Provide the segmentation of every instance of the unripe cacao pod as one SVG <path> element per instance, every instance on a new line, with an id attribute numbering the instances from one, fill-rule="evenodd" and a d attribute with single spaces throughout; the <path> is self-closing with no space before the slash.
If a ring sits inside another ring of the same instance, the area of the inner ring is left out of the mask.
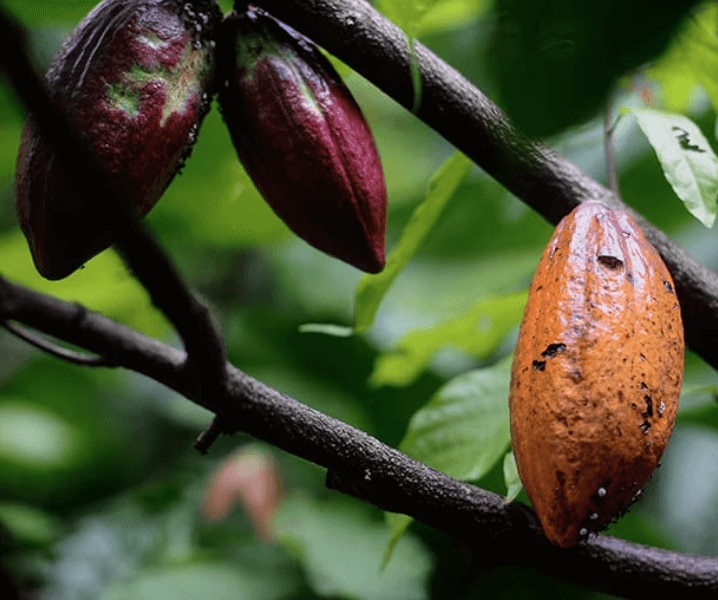
<path id="1" fill-rule="evenodd" d="M 45 78 L 49 94 L 103 168 L 118 196 L 141 216 L 155 204 L 189 154 L 201 121 L 209 108 L 209 96 L 214 74 L 214 30 L 222 16 L 213 0 L 182 1 L 178 0 L 104 0 L 77 26 L 54 57 Z M 31 115 L 24 125 L 16 168 L 17 213 L 39 272 L 50 280 L 65 277 L 113 242 L 112 228 L 98 217 L 97 206 L 106 199 L 86 196 L 63 168 L 56 148 L 42 135 Z"/>
<path id="2" fill-rule="evenodd" d="M 514 356 L 510 390 L 511 438 L 520 477 L 538 518 L 551 543 L 568 547 L 618 517 L 636 497 L 657 466 L 669 439 L 676 416 L 683 372 L 684 342 L 680 310 L 672 279 L 660 256 L 644 236 L 636 221 L 625 211 L 611 209 L 598 202 L 584 202 L 560 222 L 540 260 L 532 282 Z"/>
<path id="3" fill-rule="evenodd" d="M 314 247 L 369 272 L 380 272 L 385 262 L 384 245 L 387 197 L 383 172 L 373 136 L 356 102 L 334 69 L 313 43 L 261 10 L 251 9 L 233 14 L 226 20 L 222 38 L 225 47 L 220 52 L 220 70 L 224 83 L 219 92 L 220 106 L 240 160 L 259 191 L 277 214 L 297 234 Z"/>

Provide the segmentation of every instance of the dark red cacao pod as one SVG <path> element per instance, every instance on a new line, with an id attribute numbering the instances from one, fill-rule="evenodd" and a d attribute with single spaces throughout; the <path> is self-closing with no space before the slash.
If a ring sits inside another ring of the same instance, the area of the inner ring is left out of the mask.
<path id="1" fill-rule="evenodd" d="M 379 272 L 385 264 L 386 187 L 382 167 L 371 131 L 359 107 L 333 67 L 312 42 L 258 8 L 232 14 L 225 22 L 219 59 L 220 77 L 225 80 L 219 91 L 220 106 L 241 162 L 263 197 L 292 230 L 314 247 L 369 272 Z"/>
<path id="2" fill-rule="evenodd" d="M 222 16 L 213 0 L 186 2 L 175 0 L 104 0 L 77 26 L 54 57 L 45 78 L 49 94 L 96 158 L 119 197 L 141 216 L 147 213 L 156 203 L 191 151 L 199 126 L 209 108 L 214 72 L 214 31 Z M 55 149 L 41 134 L 32 116 L 26 119 L 16 166 L 17 213 L 38 271 L 48 279 L 62 279 L 113 242 L 111 227 L 100 219 L 97 206 L 104 199 L 85 196 L 64 169 Z"/>
<path id="3" fill-rule="evenodd" d="M 547 537 L 557 546 L 570 546 L 617 518 L 636 497 L 653 473 L 668 442 L 676 418 L 684 365 L 684 339 L 680 308 L 669 271 L 632 216 L 623 210 L 614 210 L 598 202 L 583 202 L 559 223 L 542 256 L 532 281 L 514 355 L 510 392 L 511 436 L 517 466 L 525 489 Z"/>

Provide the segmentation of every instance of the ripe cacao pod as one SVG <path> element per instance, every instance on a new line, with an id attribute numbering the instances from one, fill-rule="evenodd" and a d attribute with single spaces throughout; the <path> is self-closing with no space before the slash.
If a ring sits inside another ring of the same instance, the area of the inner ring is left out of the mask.
<path id="1" fill-rule="evenodd" d="M 682 380 L 684 344 L 681 315 L 671 276 L 655 248 L 647 241 L 635 220 L 625 211 L 611 209 L 598 202 L 584 202 L 560 222 L 540 260 L 532 282 L 514 356 L 510 390 L 511 438 L 520 477 L 548 539 L 559 546 L 570 546 L 614 520 L 635 499 L 658 464 L 674 425 Z"/>
<path id="2" fill-rule="evenodd" d="M 104 0 L 77 26 L 54 57 L 45 76 L 48 93 L 93 154 L 119 196 L 140 215 L 146 214 L 155 204 L 189 154 L 201 121 L 208 110 L 214 74 L 214 31 L 222 16 L 213 0 Z M 85 196 L 63 168 L 56 149 L 45 139 L 30 115 L 23 130 L 16 168 L 17 213 L 38 271 L 49 280 L 65 277 L 113 242 L 111 227 L 99 218 L 97 207 L 104 199 Z"/>
<path id="3" fill-rule="evenodd" d="M 369 272 L 380 272 L 385 262 L 384 245 L 387 197 L 383 172 L 373 137 L 359 107 L 333 67 L 313 43 L 260 9 L 235 12 L 226 20 L 222 38 L 224 45 L 219 56 L 221 75 L 224 83 L 219 92 L 220 106 L 240 160 L 259 191 L 277 214 L 297 234 L 314 247 Z"/>

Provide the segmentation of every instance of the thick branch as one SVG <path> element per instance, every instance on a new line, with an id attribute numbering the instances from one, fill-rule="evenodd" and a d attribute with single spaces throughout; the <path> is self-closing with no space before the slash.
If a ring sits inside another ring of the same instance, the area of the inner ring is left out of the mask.
<path id="1" fill-rule="evenodd" d="M 501 110 L 461 75 L 418 42 L 416 48 L 423 81 L 422 102 L 418 116 L 468 156 L 506 188 L 554 224 L 579 203 L 588 200 L 600 200 L 612 206 L 624 206 L 614 195 L 550 149 L 532 142 L 516 131 Z M 346 63 L 407 109 L 411 109 L 413 102 L 409 47 L 404 33 L 362 0 L 256 0 L 258 4 L 307 35 Z M 636 215 L 650 241 L 657 247 L 672 273 L 681 304 L 687 342 L 691 349 L 714 367 L 718 369 L 718 275 L 697 261 L 660 231 Z"/>
<path id="2" fill-rule="evenodd" d="M 328 469 L 328 484 L 386 510 L 407 514 L 479 548 L 486 565 L 528 565 L 553 575 L 622 596 L 639 598 L 661 593 L 688 598 L 714 597 L 718 592 L 718 558 L 695 557 L 651 548 L 600 535 L 572 549 L 562 550 L 548 544 L 530 510 L 519 504 L 506 505 L 500 496 L 460 482 L 415 461 L 365 433 L 303 405 L 228 365 L 229 385 L 221 403 L 231 408 L 229 425 Z M 112 360 L 114 364 L 137 371 L 206 406 L 183 367 L 185 354 L 81 307 L 55 299 L 0 279 L 0 319 L 17 321 Z"/>

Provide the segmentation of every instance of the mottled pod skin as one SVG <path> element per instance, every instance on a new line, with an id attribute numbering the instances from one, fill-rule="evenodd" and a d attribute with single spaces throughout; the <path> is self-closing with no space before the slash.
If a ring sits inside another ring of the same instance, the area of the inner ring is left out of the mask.
<path id="1" fill-rule="evenodd" d="M 208 109 L 214 73 L 214 30 L 222 17 L 213 0 L 186 2 L 178 0 L 105 0 L 92 10 L 71 34 L 51 62 L 46 77 L 48 91 L 102 166 L 120 197 L 142 216 L 153 207 L 189 154 L 199 126 Z M 97 205 L 105 199 L 85 197 L 63 169 L 54 148 L 40 133 L 31 116 L 24 126 L 16 168 L 17 209 L 21 226 L 27 238 L 36 267 L 48 279 L 64 278 L 112 242 L 112 232 L 99 221 Z"/>
<path id="2" fill-rule="evenodd" d="M 512 443 L 521 480 L 549 541 L 560 546 L 571 546 L 617 517 L 635 499 L 658 464 L 674 425 L 682 379 L 684 347 L 681 313 L 670 274 L 653 246 L 647 241 L 635 220 L 625 211 L 611 209 L 598 202 L 584 202 L 560 222 L 540 260 L 529 293 L 512 367 L 510 402 Z"/>
<path id="3" fill-rule="evenodd" d="M 356 102 L 331 65 L 313 43 L 258 8 L 232 14 L 225 22 L 219 59 L 223 84 L 219 93 L 220 106 L 240 160 L 259 191 L 277 214 L 294 232 L 316 248 L 371 273 L 383 269 L 387 195 L 383 172 L 372 134 Z"/>

